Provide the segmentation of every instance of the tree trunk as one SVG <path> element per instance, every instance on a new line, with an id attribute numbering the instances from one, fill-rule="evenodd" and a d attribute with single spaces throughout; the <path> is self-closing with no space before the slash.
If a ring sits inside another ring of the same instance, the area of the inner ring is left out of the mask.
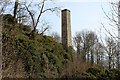
<path id="1" fill-rule="evenodd" d="M 112 62 L 111 57 L 109 54 L 109 62 L 108 60 L 109 64 L 109 69 L 111 69 L 111 60 Z"/>
<path id="2" fill-rule="evenodd" d="M 19 4 L 19 0 L 17 0 L 15 1 L 14 10 L 14 20 L 16 18 L 18 6 Z"/>
<path id="3" fill-rule="evenodd" d="M 94 55 L 92 49 L 91 52 L 91 64 L 94 64 Z"/>

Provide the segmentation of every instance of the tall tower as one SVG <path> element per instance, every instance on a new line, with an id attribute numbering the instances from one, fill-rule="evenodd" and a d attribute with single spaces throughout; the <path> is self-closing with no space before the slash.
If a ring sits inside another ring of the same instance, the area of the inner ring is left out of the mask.
<path id="1" fill-rule="evenodd" d="M 63 10 L 62 11 L 62 22 L 61 20 L 62 24 L 62 44 L 65 49 L 66 49 L 71 46 L 72 46 L 72 42 L 71 31 L 71 25 L 70 14 L 70 10 L 65 9 Z"/>

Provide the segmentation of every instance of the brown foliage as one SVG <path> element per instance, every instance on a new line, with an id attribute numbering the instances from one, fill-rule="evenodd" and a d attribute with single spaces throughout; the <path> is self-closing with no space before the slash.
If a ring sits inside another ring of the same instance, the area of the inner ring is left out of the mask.
<path id="1" fill-rule="evenodd" d="M 85 62 L 80 59 L 80 55 L 79 54 L 75 54 L 73 57 L 73 61 L 72 62 L 68 62 L 68 63 L 64 68 L 61 74 L 61 77 L 67 77 L 71 76 L 76 73 L 78 72 L 81 73 L 85 72 L 90 66 L 91 68 L 91 64 L 87 62 Z"/>

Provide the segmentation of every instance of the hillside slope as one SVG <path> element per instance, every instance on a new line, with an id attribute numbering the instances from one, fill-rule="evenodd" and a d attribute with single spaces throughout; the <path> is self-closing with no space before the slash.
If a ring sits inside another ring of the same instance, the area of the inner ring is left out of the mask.
<path id="1" fill-rule="evenodd" d="M 74 54 L 72 49 L 70 48 L 69 47 L 67 51 L 63 49 L 62 44 L 55 41 L 53 37 L 45 35 L 40 35 L 42 34 L 35 33 L 35 38 L 33 39 L 32 35 L 33 33 L 30 27 L 26 25 L 17 23 L 10 14 L 8 14 L 3 16 L 3 20 L 2 37 L 2 53 L 3 59 L 2 74 L 3 80 L 9 80 L 8 78 L 32 78 L 43 78 L 41 79 L 48 78 L 59 78 L 64 79 L 62 78 L 68 79 L 73 78 L 71 79 L 88 80 L 119 80 L 120 78 L 120 70 L 114 69 L 109 69 L 99 66 L 96 64 L 91 65 L 90 62 L 85 62 L 80 59 L 80 54 Z"/>
<path id="2" fill-rule="evenodd" d="M 60 43 L 55 42 L 55 41 L 51 36 L 41 35 L 37 33 L 35 39 L 32 39 L 31 35 L 32 33 L 32 31 L 30 27 L 22 24 L 16 23 L 12 20 L 12 16 L 10 15 L 6 15 L 2 18 L 4 19 L 3 22 L 2 38 L 3 46 L 2 50 L 3 54 L 3 77 L 20 78 L 32 77 L 36 78 L 41 78 L 45 77 L 49 78 L 53 77 L 51 78 L 59 77 L 59 75 L 64 66 L 67 62 L 71 60 L 72 54 L 70 51 L 65 51 Z"/>

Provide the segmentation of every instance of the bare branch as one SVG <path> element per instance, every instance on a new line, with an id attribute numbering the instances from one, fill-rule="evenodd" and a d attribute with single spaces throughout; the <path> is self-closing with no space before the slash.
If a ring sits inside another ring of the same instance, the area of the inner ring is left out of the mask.
<path id="1" fill-rule="evenodd" d="M 46 13 L 44 12 L 49 11 L 53 12 L 57 10 L 60 10 L 60 8 L 56 7 L 52 8 L 46 9 L 41 13 Z"/>
<path id="2" fill-rule="evenodd" d="M 108 21 L 109 19 L 111 23 L 112 22 L 117 25 L 118 25 L 116 20 L 114 18 L 110 18 L 108 15 L 108 13 L 107 15 L 103 8 L 102 6 L 102 9 L 105 15 L 108 19 Z"/>
<path id="3" fill-rule="evenodd" d="M 49 26 L 48 26 L 39 34 L 42 35 L 43 35 L 44 32 L 49 29 Z"/>
<path id="4" fill-rule="evenodd" d="M 34 32 L 39 22 L 40 16 L 41 18 L 42 13 L 45 3 L 46 0 L 43 0 L 41 8 L 37 19 L 36 23 L 34 27 Z"/>
<path id="5" fill-rule="evenodd" d="M 104 31 L 107 31 L 109 35 L 117 41 L 116 38 L 118 37 L 114 37 L 108 29 L 106 29 L 103 23 L 101 23 L 102 27 L 106 30 Z"/>
<path id="6" fill-rule="evenodd" d="M 32 20 L 33 26 L 34 28 L 35 23 L 33 14 L 31 12 L 28 8 L 29 7 L 25 5 L 25 7 L 29 14 Z"/>

